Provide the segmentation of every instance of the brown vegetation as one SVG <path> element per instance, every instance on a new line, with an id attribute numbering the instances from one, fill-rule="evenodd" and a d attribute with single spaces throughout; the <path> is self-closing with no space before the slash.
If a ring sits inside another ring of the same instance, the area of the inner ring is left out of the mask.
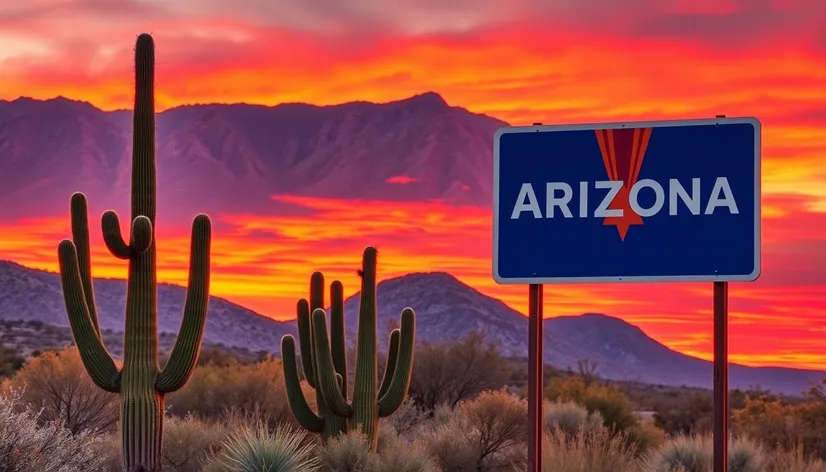
<path id="1" fill-rule="evenodd" d="M 297 428 L 287 405 L 280 360 L 265 355 L 212 348 L 206 349 L 188 386 L 168 397 L 168 421 L 164 436 L 164 470 L 177 472 L 269 470 L 255 465 L 264 461 L 308 471 L 423 472 L 474 472 L 526 470 L 526 402 L 513 381 L 522 376 L 477 332 L 451 345 L 425 345 L 417 353 L 410 398 L 381 426 L 378 451 L 371 453 L 357 433 L 322 444 L 318 437 Z M 582 361 L 578 372 L 551 371 L 546 388 L 544 455 L 544 471 L 629 472 L 710 472 L 710 391 L 606 382 L 593 375 L 593 363 Z M 58 466 L 52 470 L 117 472 L 120 466 L 116 403 L 110 395 L 95 388 L 85 373 L 75 348 L 35 355 L 1 384 L 0 408 L 0 456 L 6 451 L 14 461 L 7 470 L 34 470 L 18 468 Z M 730 453 L 730 472 L 826 472 L 826 397 L 823 385 L 815 385 L 804 400 L 783 398 L 758 389 L 732 392 L 732 426 L 735 434 Z"/>

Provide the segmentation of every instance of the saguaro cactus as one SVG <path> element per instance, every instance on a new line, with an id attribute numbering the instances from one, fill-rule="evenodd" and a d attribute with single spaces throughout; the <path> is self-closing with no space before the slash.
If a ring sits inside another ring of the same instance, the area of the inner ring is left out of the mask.
<path id="1" fill-rule="evenodd" d="M 326 417 L 315 416 L 309 408 L 298 384 L 294 342 L 291 336 L 285 336 L 282 341 L 285 378 L 290 394 L 291 408 L 300 422 L 313 431 L 323 432 L 324 424 L 331 417 L 346 418 L 346 428 L 353 430 L 358 429 L 368 437 L 371 449 L 376 449 L 379 418 L 389 416 L 400 406 L 406 395 L 412 371 L 415 336 L 415 314 L 411 308 L 405 308 L 401 315 L 401 328 L 391 332 L 387 364 L 380 386 L 378 382 L 376 280 L 377 251 L 369 246 L 364 252 L 361 275 L 362 279 L 354 386 L 352 403 L 347 402 L 346 359 L 344 355 L 343 318 L 333 302 L 331 309 L 332 340 L 328 337 L 325 311 L 320 307 L 313 308 L 311 316 L 304 316 L 306 303 L 299 302 L 299 330 L 302 346 L 302 358 L 311 358 L 303 363 L 306 377 L 313 379 L 319 400 L 319 411 L 325 411 Z M 341 286 L 334 283 L 331 291 L 335 300 Z M 306 375 L 308 368 L 313 375 Z"/>
<path id="2" fill-rule="evenodd" d="M 316 362 L 313 350 L 313 332 L 311 326 L 311 310 L 324 309 L 324 278 L 322 272 L 314 272 L 311 277 L 310 290 L 310 302 L 302 298 L 297 304 L 297 321 L 299 336 L 302 368 L 308 385 L 314 389 L 316 394 L 317 414 L 309 407 L 299 381 L 297 363 L 295 356 L 295 344 L 291 335 L 282 338 L 282 359 L 289 406 L 300 425 L 311 432 L 320 433 L 324 440 L 347 430 L 347 418 L 335 415 L 327 409 L 318 386 Z M 343 288 L 341 282 L 335 280 L 330 286 L 331 310 L 331 337 L 332 349 L 335 354 L 335 362 L 336 374 L 341 381 L 347 378 L 346 345 L 345 338 L 343 298 Z M 347 394 L 346 385 L 342 385 L 343 396 Z"/>
<path id="3" fill-rule="evenodd" d="M 128 271 L 123 364 L 120 371 L 102 342 L 92 286 L 86 196 L 81 193 L 73 194 L 71 200 L 72 239 L 59 242 L 58 253 L 64 299 L 74 339 L 85 367 L 93 382 L 104 390 L 120 394 L 121 405 L 120 412 L 124 470 L 128 472 L 154 472 L 160 469 L 165 394 L 178 390 L 187 382 L 197 362 L 205 325 L 210 281 L 209 265 L 211 234 L 211 221 L 206 215 L 198 214 L 193 222 L 188 286 L 181 329 L 168 362 L 161 371 L 158 360 L 156 247 L 155 242 L 156 194 L 154 89 L 154 43 L 151 36 L 145 34 L 138 36 L 135 52 L 135 89 L 131 197 L 131 236 L 128 244 L 123 239 L 117 214 L 109 210 L 102 215 L 103 238 L 108 249 L 116 258 L 128 261 Z"/>

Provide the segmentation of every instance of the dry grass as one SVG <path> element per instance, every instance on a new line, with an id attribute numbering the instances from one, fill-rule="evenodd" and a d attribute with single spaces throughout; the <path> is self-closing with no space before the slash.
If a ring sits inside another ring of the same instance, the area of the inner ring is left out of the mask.
<path id="1" fill-rule="evenodd" d="M 164 423 L 163 451 L 162 464 L 164 472 L 203 472 L 206 459 L 211 455 L 219 452 L 223 441 L 227 438 L 228 431 L 232 429 L 221 423 L 202 420 L 189 416 L 185 418 L 167 418 Z M 105 448 L 106 456 L 106 463 L 100 472 L 122 472 L 120 448 L 121 439 L 119 434 L 111 434 L 106 437 L 108 447 Z"/>
<path id="2" fill-rule="evenodd" d="M 799 445 L 789 450 L 783 451 L 777 451 L 769 457 L 767 472 L 826 472 L 826 462 L 819 459 L 812 459 L 805 456 L 802 446 Z"/>
<path id="3" fill-rule="evenodd" d="M 628 444 L 624 437 L 610 434 L 607 429 L 601 428 L 591 432 L 581 431 L 572 436 L 560 430 L 546 434 L 543 440 L 543 457 L 542 468 L 544 472 L 639 472 L 639 464 L 634 446 Z"/>
<path id="4" fill-rule="evenodd" d="M 316 453 L 322 465 L 320 471 L 325 472 L 440 472 L 441 468 L 420 443 L 405 443 L 399 438 L 385 433 L 383 444 L 377 453 L 370 452 L 364 436 L 358 432 L 352 432 L 347 435 L 330 440 L 324 445 L 317 448 Z"/>

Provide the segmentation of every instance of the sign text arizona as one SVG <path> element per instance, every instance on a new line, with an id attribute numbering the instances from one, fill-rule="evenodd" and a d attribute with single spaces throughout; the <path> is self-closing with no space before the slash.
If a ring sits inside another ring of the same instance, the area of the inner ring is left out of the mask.
<path id="1" fill-rule="evenodd" d="M 586 125 L 506 127 L 497 132 L 494 144 L 493 276 L 499 283 L 554 283 L 614 281 L 646 281 L 755 280 L 760 272 L 760 122 L 753 118 L 719 118 L 715 119 Z"/>

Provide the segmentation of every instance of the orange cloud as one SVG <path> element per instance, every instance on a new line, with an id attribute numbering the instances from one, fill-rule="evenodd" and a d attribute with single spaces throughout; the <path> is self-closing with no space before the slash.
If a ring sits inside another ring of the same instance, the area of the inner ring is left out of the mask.
<path id="1" fill-rule="evenodd" d="M 388 101 L 436 89 L 448 102 L 516 124 L 577 122 L 661 118 L 710 117 L 717 114 L 758 116 L 764 123 L 764 190 L 769 193 L 794 193 L 824 197 L 826 136 L 820 131 L 826 123 L 826 69 L 826 41 L 819 29 L 824 15 L 820 0 L 766 2 L 744 8 L 742 2 L 601 2 L 598 11 L 572 0 L 549 4 L 532 0 L 437 4 L 406 1 L 391 8 L 361 1 L 341 12 L 330 4 L 318 11 L 316 2 L 287 2 L 271 17 L 266 2 L 233 3 L 211 0 L 197 9 L 187 6 L 173 8 L 160 2 L 123 1 L 123 11 L 88 0 L 57 4 L 36 0 L 23 7 L 0 7 L 3 48 L 0 59 L 0 98 L 65 96 L 89 101 L 105 109 L 131 107 L 131 51 L 136 32 L 151 30 L 158 40 L 158 100 L 160 110 L 185 103 L 248 102 L 267 104 L 300 101 L 325 105 L 357 100 Z M 372 5 L 369 16 L 357 6 Z M 433 25 L 423 32 L 416 23 Z"/>
<path id="2" fill-rule="evenodd" d="M 524 313 L 527 307 L 527 287 L 497 286 L 490 277 L 491 223 L 488 208 L 457 207 L 438 202 L 406 203 L 375 201 L 346 201 L 281 195 L 273 198 L 305 210 L 282 215 L 217 215 L 213 247 L 213 294 L 230 299 L 276 319 L 292 319 L 295 300 L 306 295 L 309 274 L 316 269 L 343 282 L 348 296 L 358 289 L 357 271 L 362 248 L 372 244 L 380 249 L 380 279 L 421 271 L 447 271 L 482 292 L 499 298 Z M 822 307 L 826 305 L 826 241 L 811 236 L 826 230 L 826 214 L 810 210 L 807 201 L 798 197 L 768 203 L 786 208 L 786 214 L 764 217 L 764 275 L 756 284 L 731 284 L 731 360 L 756 365 L 784 363 L 799 366 L 826 367 L 820 335 L 811 329 L 826 323 Z M 601 312 L 623 317 L 673 349 L 710 359 L 711 343 L 711 284 L 618 284 L 614 285 L 550 285 L 546 287 L 546 316 Z M 37 268 L 57 270 L 55 244 L 69 233 L 68 217 L 25 220 L 0 226 L 0 256 Z M 188 227 L 163 226 L 158 235 L 159 280 L 185 285 L 189 242 Z M 93 272 L 98 277 L 125 277 L 126 265 L 109 255 L 97 231 L 93 231 Z M 786 223 L 812 231 L 791 234 Z"/>
<path id="3" fill-rule="evenodd" d="M 732 360 L 749 364 L 783 364 L 826 367 L 818 326 L 824 323 L 826 248 L 826 160 L 826 106 L 826 36 L 821 32 L 826 16 L 821 0 L 738 1 L 568 0 L 549 2 L 536 0 L 425 2 L 417 1 L 279 2 L 277 13 L 265 0 L 180 2 L 121 0 L 117 6 L 94 0 L 33 0 L 0 6 L 0 98 L 68 96 L 108 109 L 131 107 L 131 56 L 135 34 L 150 30 L 158 41 L 157 96 L 160 110 L 186 103 L 246 102 L 270 105 L 298 101 L 325 105 L 357 100 L 388 101 L 430 90 L 438 91 L 448 102 L 516 124 L 754 115 L 763 121 L 764 272 L 758 284 L 732 286 Z M 291 215 L 218 215 L 214 247 L 214 292 L 274 317 L 290 317 L 295 297 L 305 295 L 308 273 L 319 268 L 344 282 L 348 295 L 358 286 L 354 273 L 362 246 L 380 245 L 382 278 L 418 270 L 443 270 L 521 310 L 525 308 L 526 288 L 494 286 L 490 276 L 489 208 L 454 208 L 436 201 L 402 205 L 385 202 L 348 202 L 281 196 L 280 201 L 297 205 L 310 212 Z M 626 318 L 671 347 L 708 358 L 711 348 L 711 288 L 705 285 L 579 285 L 546 287 L 548 315 L 600 311 Z M 68 217 L 0 221 L 0 256 L 34 267 L 56 269 L 55 245 L 68 234 Z M 161 280 L 185 284 L 189 228 L 163 225 L 160 230 Z M 95 275 L 123 277 L 126 267 L 109 257 L 95 230 Z"/>

